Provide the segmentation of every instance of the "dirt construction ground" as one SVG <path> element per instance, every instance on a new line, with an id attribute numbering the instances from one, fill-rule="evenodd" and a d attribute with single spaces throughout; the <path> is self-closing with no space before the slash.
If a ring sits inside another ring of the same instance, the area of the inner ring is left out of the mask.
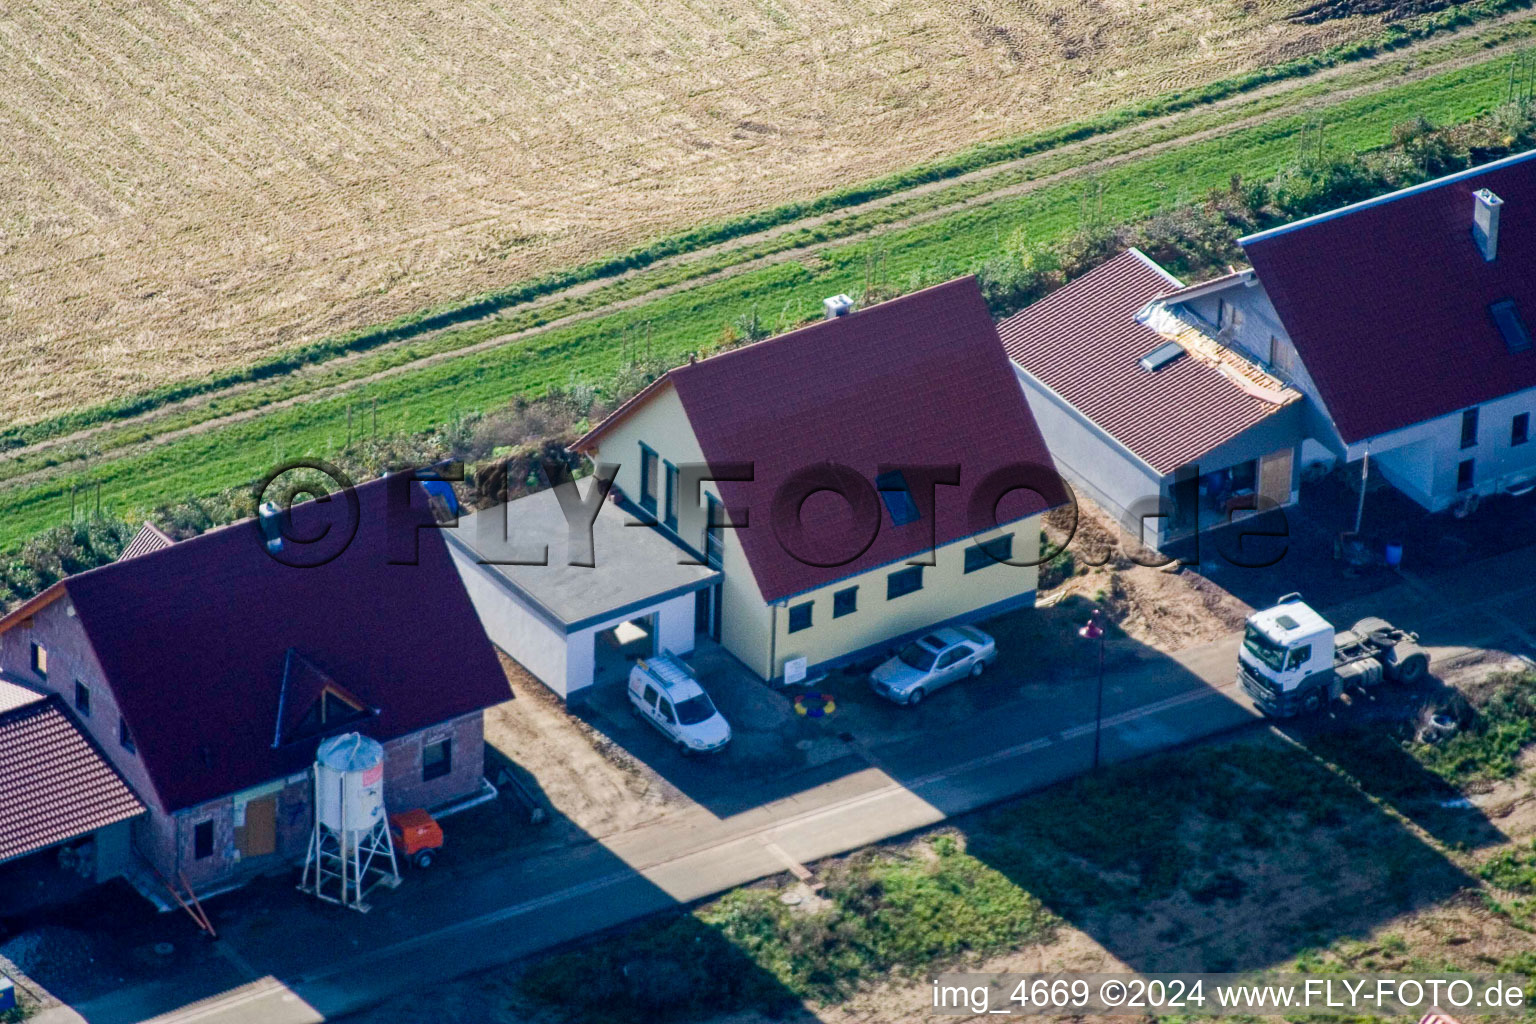
<path id="1" fill-rule="evenodd" d="M 1376 31 L 1381 15 L 1288 22 L 1295 0 L 1092 0 L 1070 3 L 806 0 L 614 5 L 592 0 L 394 4 L 365 0 L 146 0 L 18 0 L 0 15 L 0 423 L 25 420 L 252 360 L 280 348 L 455 300 L 689 226 L 805 197 L 994 139 L 1270 64 Z"/>

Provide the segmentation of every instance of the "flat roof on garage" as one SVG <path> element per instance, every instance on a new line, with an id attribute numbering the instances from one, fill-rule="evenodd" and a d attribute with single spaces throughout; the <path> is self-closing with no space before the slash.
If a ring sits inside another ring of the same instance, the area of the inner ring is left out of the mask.
<path id="1" fill-rule="evenodd" d="M 571 565 L 570 527 L 553 490 L 546 490 L 460 518 L 456 527 L 445 530 L 452 543 L 481 562 L 481 566 L 535 607 L 547 619 L 568 633 L 633 610 L 637 614 L 664 600 L 710 586 L 720 578 L 720 572 L 702 565 L 679 564 L 690 555 L 654 528 L 635 524 L 635 517 L 606 500 L 592 525 L 592 566 Z M 512 564 L 543 558 L 547 546 L 547 564 Z"/>

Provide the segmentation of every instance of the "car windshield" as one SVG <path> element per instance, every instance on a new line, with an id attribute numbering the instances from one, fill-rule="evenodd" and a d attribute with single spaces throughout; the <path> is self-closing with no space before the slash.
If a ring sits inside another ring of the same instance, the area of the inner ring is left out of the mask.
<path id="1" fill-rule="evenodd" d="M 1244 646 L 1251 654 L 1273 670 L 1282 671 L 1286 651 L 1253 625 L 1249 624 L 1245 630 Z"/>
<path id="2" fill-rule="evenodd" d="M 712 717 L 715 713 L 715 709 L 707 695 L 702 693 L 676 704 L 676 712 L 679 723 L 686 726 L 702 723 Z"/>
<path id="3" fill-rule="evenodd" d="M 900 660 L 907 665 L 920 671 L 927 671 L 932 668 L 937 656 L 931 651 L 916 643 L 909 643 L 901 651 L 899 655 Z"/>

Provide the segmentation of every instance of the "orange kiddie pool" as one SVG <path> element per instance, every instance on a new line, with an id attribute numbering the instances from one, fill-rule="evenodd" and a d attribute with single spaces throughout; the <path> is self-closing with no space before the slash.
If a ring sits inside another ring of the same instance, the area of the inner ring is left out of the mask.
<path id="1" fill-rule="evenodd" d="M 437 853 L 444 845 L 444 835 L 439 823 L 424 809 L 414 809 L 390 815 L 389 820 L 397 852 L 419 869 L 430 866 Z"/>

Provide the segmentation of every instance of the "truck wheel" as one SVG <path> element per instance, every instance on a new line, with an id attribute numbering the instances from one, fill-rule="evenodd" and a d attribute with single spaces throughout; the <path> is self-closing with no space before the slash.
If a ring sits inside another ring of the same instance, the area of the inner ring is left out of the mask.
<path id="1" fill-rule="evenodd" d="M 1363 637 L 1367 637 L 1380 630 L 1391 630 L 1391 625 L 1385 619 L 1374 616 L 1368 616 L 1356 622 L 1351 630 Z"/>
<path id="2" fill-rule="evenodd" d="M 425 869 L 430 867 L 434 860 L 434 856 L 433 851 L 424 849 L 416 853 L 412 862 L 417 869 Z"/>
<path id="3" fill-rule="evenodd" d="M 1320 689 L 1313 689 L 1301 700 L 1301 709 L 1303 713 L 1311 715 L 1321 711 L 1325 703 Z"/>
<path id="4" fill-rule="evenodd" d="M 1396 682 L 1411 685 L 1420 681 L 1427 672 L 1428 664 L 1428 658 L 1421 654 L 1414 654 L 1399 663 L 1396 668 Z"/>

